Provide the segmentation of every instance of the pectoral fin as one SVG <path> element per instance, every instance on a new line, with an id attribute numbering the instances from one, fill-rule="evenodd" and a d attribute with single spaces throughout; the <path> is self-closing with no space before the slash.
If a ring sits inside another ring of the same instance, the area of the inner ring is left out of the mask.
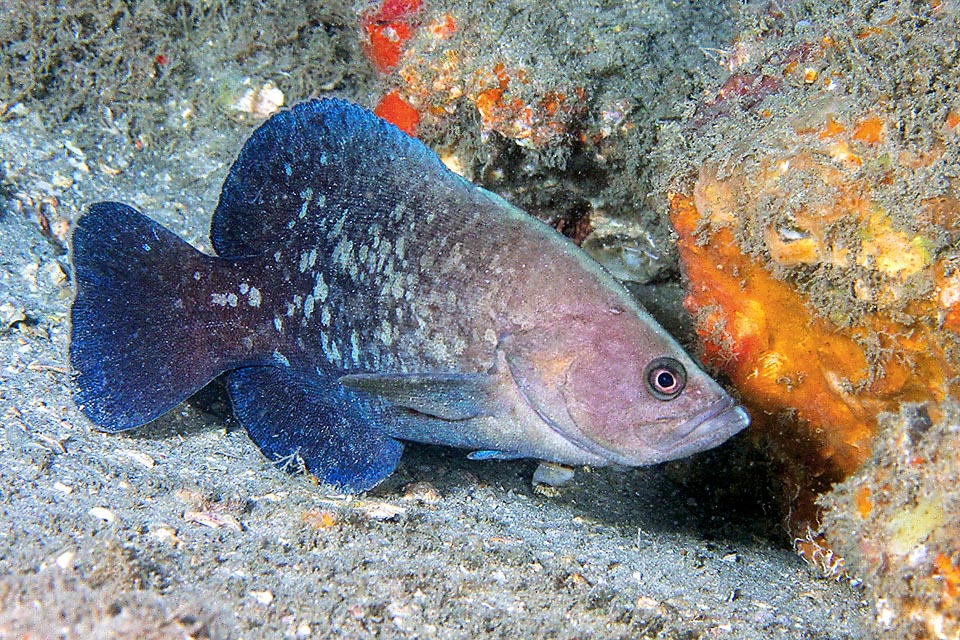
<path id="1" fill-rule="evenodd" d="M 446 374 L 442 373 L 388 374 L 351 374 L 339 378 L 339 383 L 346 388 L 379 396 L 396 405 L 430 416 L 451 421 L 467 420 L 496 410 L 495 397 L 495 386 L 489 374 Z"/>

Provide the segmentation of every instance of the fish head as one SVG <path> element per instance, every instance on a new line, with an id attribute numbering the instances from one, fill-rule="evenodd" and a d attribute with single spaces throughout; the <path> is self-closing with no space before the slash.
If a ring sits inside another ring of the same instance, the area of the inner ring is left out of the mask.
<path id="1" fill-rule="evenodd" d="M 686 353 L 654 320 L 641 311 L 616 307 L 600 317 L 571 316 L 548 326 L 541 326 L 507 336 L 500 341 L 511 374 L 524 400 L 530 404 L 547 427 L 582 449 L 613 464 L 629 466 L 649 465 L 680 458 L 717 446 L 750 424 L 746 411 Z"/>

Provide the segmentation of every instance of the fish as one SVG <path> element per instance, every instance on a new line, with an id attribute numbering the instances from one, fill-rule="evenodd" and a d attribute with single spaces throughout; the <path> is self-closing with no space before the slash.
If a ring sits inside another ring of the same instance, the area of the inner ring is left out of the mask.
<path id="1" fill-rule="evenodd" d="M 748 412 L 702 369 L 612 276 L 571 241 L 495 194 L 450 171 L 430 148 L 363 108 L 341 99 L 314 99 L 276 113 L 252 133 L 227 174 L 211 221 L 210 240 L 216 255 L 207 255 L 132 207 L 118 202 L 94 202 L 76 222 L 70 243 L 76 293 L 72 304 L 69 355 L 77 405 L 99 430 L 110 433 L 134 429 L 161 416 L 222 375 L 234 415 L 265 456 L 279 466 L 303 470 L 340 489 L 362 493 L 394 472 L 406 441 L 469 449 L 474 459 L 531 458 L 555 464 L 634 467 L 677 459 L 717 446 L 749 425 Z"/>

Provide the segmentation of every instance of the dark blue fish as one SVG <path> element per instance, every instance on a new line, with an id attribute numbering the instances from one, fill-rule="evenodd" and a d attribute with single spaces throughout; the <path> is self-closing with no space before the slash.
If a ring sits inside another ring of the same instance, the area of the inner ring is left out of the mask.
<path id="1" fill-rule="evenodd" d="M 306 102 L 271 118 L 251 136 L 227 177 L 212 221 L 211 238 L 218 257 L 206 256 L 129 206 L 108 202 L 93 204 L 72 235 L 76 284 L 70 353 L 80 407 L 102 431 L 129 430 L 157 418 L 224 372 L 235 415 L 268 458 L 280 462 L 297 462 L 326 482 L 356 491 L 370 488 L 394 471 L 405 439 L 473 449 L 480 458 L 532 457 L 560 463 L 642 465 L 678 458 L 717 445 L 747 425 L 747 414 L 681 350 L 608 274 L 572 243 L 495 195 L 451 173 L 428 148 L 361 108 L 336 99 Z"/>

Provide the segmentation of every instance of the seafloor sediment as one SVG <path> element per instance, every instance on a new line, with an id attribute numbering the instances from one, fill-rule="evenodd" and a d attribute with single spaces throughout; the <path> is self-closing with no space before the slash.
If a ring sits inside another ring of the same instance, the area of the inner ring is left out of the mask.
<path id="1" fill-rule="evenodd" d="M 679 270 L 670 217 L 692 247 L 702 247 L 718 219 L 694 220 L 667 192 L 699 205 L 719 202 L 690 186 L 728 184 L 727 195 L 746 211 L 727 248 L 768 266 L 756 272 L 814 300 L 813 309 L 848 329 L 876 310 L 913 313 L 900 296 L 923 296 L 955 276 L 956 235 L 948 199 L 919 217 L 896 207 L 904 193 L 928 199 L 947 196 L 958 109 L 919 90 L 924 77 L 940 92 L 936 73 L 901 83 L 879 69 L 935 69 L 949 61 L 957 9 L 941 1 L 908 10 L 890 2 L 867 9 L 837 6 L 554 3 L 548 6 L 403 0 L 348 5 L 325 2 L 192 3 L 75 2 L 55 8 L 25 0 L 0 0 L 0 471 L 0 637 L 475 637 L 869 637 L 874 631 L 936 634 L 929 625 L 902 621 L 920 600 L 934 613 L 956 595 L 956 566 L 937 513 L 956 513 L 952 497 L 929 507 L 928 491 L 892 498 L 904 466 L 890 454 L 895 435 L 870 436 L 857 446 L 883 445 L 833 500 L 827 522 L 866 593 L 806 566 L 786 548 L 776 488 L 802 486 L 806 506 L 842 474 L 810 476 L 826 458 L 817 446 L 790 447 L 788 385 L 772 378 L 780 403 L 763 436 L 670 468 L 682 491 L 657 469 L 580 472 L 571 487 L 545 493 L 531 488 L 532 463 L 466 462 L 461 452 L 412 447 L 395 476 L 368 496 L 345 497 L 271 467 L 234 423 L 215 389 L 139 432 L 117 435 L 98 434 L 73 405 L 66 356 L 70 297 L 69 229 L 87 203 L 107 199 L 130 202 L 205 251 L 208 220 L 228 166 L 250 129 L 279 107 L 313 95 L 337 95 L 377 108 L 436 148 L 449 166 L 515 202 L 577 241 L 638 293 L 671 329 L 706 340 L 714 366 L 730 365 L 709 346 L 732 347 L 718 325 L 690 324 L 678 310 Z M 804 147 L 811 160 L 793 171 L 834 176 L 816 195 L 855 192 L 861 199 L 852 233 L 819 234 L 797 190 L 768 188 L 751 160 L 787 143 Z M 893 554 L 890 574 L 871 573 L 872 549 L 851 550 L 849 532 L 865 526 L 879 537 L 901 503 L 930 526 L 907 532 L 929 554 Z M 861 280 L 844 299 L 837 237 L 868 257 L 849 262 Z M 887 590 L 910 566 L 923 567 L 922 599 Z M 935 414 L 925 450 L 950 440 L 949 411 Z M 865 388 L 839 380 L 834 394 L 849 401 Z M 941 102 L 944 128 L 931 134 L 922 126 L 937 119 Z M 796 323 L 803 308 L 786 306 L 783 317 Z M 777 223 L 768 232 L 761 212 L 773 211 Z M 922 332 L 945 327 L 923 315 Z M 917 188 L 920 174 L 944 179 Z M 924 470 L 957 469 L 943 459 Z M 768 411 L 756 396 L 753 411 Z"/>

